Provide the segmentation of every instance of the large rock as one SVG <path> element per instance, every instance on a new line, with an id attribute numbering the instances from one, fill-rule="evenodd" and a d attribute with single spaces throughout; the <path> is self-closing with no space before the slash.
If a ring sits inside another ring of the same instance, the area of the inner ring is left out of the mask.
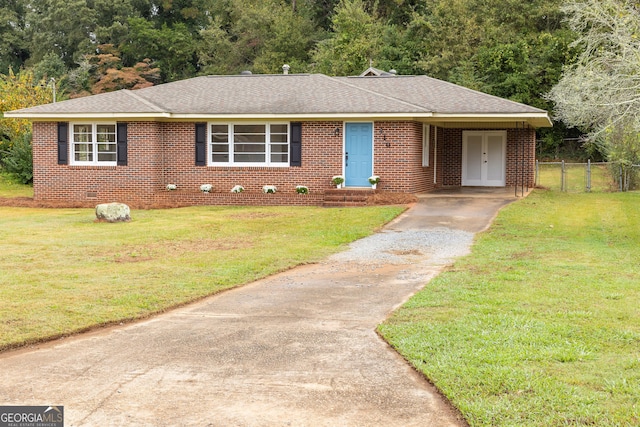
<path id="1" fill-rule="evenodd" d="M 100 204 L 96 206 L 96 216 L 98 221 L 103 221 L 112 223 L 115 222 L 125 222 L 131 220 L 130 213 L 130 209 L 128 205 L 120 203 L 108 203 L 104 204 Z"/>

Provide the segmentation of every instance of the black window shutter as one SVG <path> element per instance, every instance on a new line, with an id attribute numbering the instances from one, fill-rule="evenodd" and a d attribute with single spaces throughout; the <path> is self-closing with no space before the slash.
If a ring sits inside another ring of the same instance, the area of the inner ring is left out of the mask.
<path id="1" fill-rule="evenodd" d="M 68 144 L 69 126 L 67 122 L 59 122 L 57 131 L 58 131 L 57 139 L 58 159 L 58 165 L 64 165 L 68 164 Z"/>
<path id="2" fill-rule="evenodd" d="M 302 166 L 301 161 L 302 154 L 301 149 L 302 123 L 298 122 L 294 122 L 290 124 L 290 166 L 298 167 Z"/>
<path id="3" fill-rule="evenodd" d="M 206 166 L 206 123 L 196 123 L 195 128 L 195 166 Z"/>
<path id="4" fill-rule="evenodd" d="M 126 166 L 128 158 L 127 151 L 127 123 L 117 123 L 117 166 Z"/>

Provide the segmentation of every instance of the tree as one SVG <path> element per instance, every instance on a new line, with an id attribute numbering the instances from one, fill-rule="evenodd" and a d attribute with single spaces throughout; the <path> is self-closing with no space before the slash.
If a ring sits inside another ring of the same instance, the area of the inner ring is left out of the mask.
<path id="1" fill-rule="evenodd" d="M 640 145 L 637 140 L 640 129 L 640 4 L 633 0 L 570 0 L 563 8 L 567 15 L 570 28 L 580 34 L 574 44 L 582 50 L 577 62 L 565 69 L 562 77 L 547 96 L 555 103 L 556 116 L 568 125 L 578 127 L 587 132 L 590 143 L 597 145 L 610 161 L 619 161 L 623 166 L 632 163 L 640 163 Z"/>
<path id="2" fill-rule="evenodd" d="M 97 46 L 97 53 L 94 55 L 89 55 L 85 56 L 86 61 L 91 65 L 90 70 L 90 79 L 91 93 L 95 94 L 123 89 L 138 89 L 148 87 L 160 81 L 160 69 L 153 67 L 151 60 L 146 59 L 136 64 L 132 67 L 123 67 L 120 52 L 111 44 Z"/>
<path id="3" fill-rule="evenodd" d="M 67 67 L 72 67 L 77 59 L 83 54 L 90 52 L 92 43 L 92 33 L 96 26 L 96 20 L 95 11 L 88 6 L 86 0 L 30 0 L 26 17 L 28 24 L 26 32 L 29 42 L 30 62 L 40 62 L 48 52 L 53 52 L 64 61 Z"/>
<path id="4" fill-rule="evenodd" d="M 336 9 L 335 14 L 332 19 L 333 34 L 329 38 L 319 42 L 313 56 L 318 71 L 330 75 L 358 75 L 368 67 L 371 61 L 377 59 L 383 47 L 382 38 L 386 26 L 373 13 L 367 12 L 363 0 L 341 0 Z"/>
<path id="5" fill-rule="evenodd" d="M 8 73 L 9 68 L 19 69 L 23 64 L 29 55 L 25 33 L 25 16 L 26 6 L 24 0 L 16 0 L 9 2 L 4 2 L 0 7 L 0 73 L 4 74 Z"/>
<path id="6" fill-rule="evenodd" d="M 165 23 L 159 28 L 155 28 L 153 23 L 142 18 L 130 18 L 128 22 L 129 30 L 129 39 L 119 47 L 124 57 L 123 63 L 128 64 L 134 64 L 142 62 L 147 58 L 156 64 L 160 70 L 162 77 L 162 81 L 172 81 L 192 77 L 196 71 L 196 45 L 199 40 L 194 41 L 194 36 L 185 24 L 179 22 L 171 26 Z"/>
<path id="7" fill-rule="evenodd" d="M 319 32 L 310 18 L 294 10 L 292 6 L 276 1 L 253 2 L 246 0 L 229 0 L 223 10 L 218 10 L 212 17 L 211 22 L 199 33 L 202 40 L 196 49 L 201 72 L 207 74 L 234 74 L 244 70 L 250 70 L 260 73 L 281 73 L 283 64 L 289 64 L 293 72 L 304 72 L 308 67 L 312 46 L 319 36 Z"/>
<path id="8" fill-rule="evenodd" d="M 17 75 L 10 69 L 8 75 L 0 75 L 0 112 L 10 111 L 16 109 L 25 108 L 42 104 L 52 102 L 52 89 L 46 86 L 45 82 L 36 82 L 32 72 L 28 70 L 21 70 Z M 6 118 L 2 117 L 0 120 L 0 139 L 5 139 L 11 141 L 31 132 L 31 121 L 24 119 Z"/>

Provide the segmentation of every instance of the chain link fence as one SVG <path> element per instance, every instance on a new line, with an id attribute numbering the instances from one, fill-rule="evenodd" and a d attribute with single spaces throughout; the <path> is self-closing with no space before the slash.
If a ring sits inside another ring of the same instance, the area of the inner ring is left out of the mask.
<path id="1" fill-rule="evenodd" d="M 584 163 L 552 162 L 542 162 L 536 161 L 536 186 L 548 188 L 552 190 L 568 192 L 601 192 L 634 191 L 640 190 L 640 165 L 634 165 L 626 167 L 613 163 L 590 162 Z"/>

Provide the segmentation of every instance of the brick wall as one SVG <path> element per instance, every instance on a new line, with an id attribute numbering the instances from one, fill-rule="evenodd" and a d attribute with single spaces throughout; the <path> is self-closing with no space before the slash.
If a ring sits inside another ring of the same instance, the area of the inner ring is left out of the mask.
<path id="1" fill-rule="evenodd" d="M 507 129 L 506 156 L 506 186 L 512 186 L 524 184 L 533 187 L 535 179 L 535 129 Z M 440 129 L 439 136 L 443 137 L 439 139 L 438 150 L 441 157 L 442 175 L 442 186 L 460 186 L 462 178 L 463 129 Z M 486 129 L 468 129 L 471 130 L 486 131 Z"/>
<path id="2" fill-rule="evenodd" d="M 128 165 L 103 167 L 63 165 L 57 165 L 57 122 L 35 122 L 33 128 L 34 178 L 34 199 L 39 200 L 58 200 L 72 202 L 93 202 L 97 203 L 115 201 L 137 205 L 151 200 L 154 192 L 160 183 L 161 153 L 159 142 L 161 138 L 159 124 L 154 122 L 137 122 L 128 126 Z"/>
<path id="3" fill-rule="evenodd" d="M 511 129 L 507 131 L 507 153 L 506 186 L 518 186 L 523 185 L 530 188 L 535 187 L 535 148 L 536 134 L 534 129 Z"/>
<path id="4" fill-rule="evenodd" d="M 57 122 L 35 122 L 33 128 L 34 177 L 34 199 L 44 201 L 62 201 L 75 205 L 119 201 L 135 207 L 180 204 L 319 204 L 324 191 L 332 187 L 330 177 L 343 173 L 343 121 L 312 121 L 302 123 L 302 167 L 195 167 L 195 126 L 193 122 L 129 122 L 128 127 L 128 166 L 97 167 L 57 165 Z M 430 125 L 430 163 L 428 167 L 422 167 L 422 123 L 403 121 L 380 121 L 374 123 L 374 173 L 382 177 L 378 189 L 384 191 L 414 193 L 428 191 L 442 185 L 461 185 L 462 130 L 437 128 L 437 154 L 435 140 L 436 127 Z M 507 185 L 515 185 L 515 162 L 521 159 L 523 153 L 530 166 L 524 175 L 532 186 L 534 177 L 535 131 L 528 129 L 508 131 L 507 154 Z M 261 195 L 263 185 L 275 185 L 279 190 L 276 195 Z M 299 196 L 294 192 L 297 185 L 308 186 L 312 197 Z M 214 193 L 202 195 L 199 191 L 200 184 L 212 184 Z M 229 194 L 231 188 L 237 184 L 245 186 L 245 192 L 240 195 Z M 176 184 L 179 189 L 174 192 L 166 191 L 166 184 Z M 437 166 L 437 184 L 434 184 L 434 160 Z"/>

